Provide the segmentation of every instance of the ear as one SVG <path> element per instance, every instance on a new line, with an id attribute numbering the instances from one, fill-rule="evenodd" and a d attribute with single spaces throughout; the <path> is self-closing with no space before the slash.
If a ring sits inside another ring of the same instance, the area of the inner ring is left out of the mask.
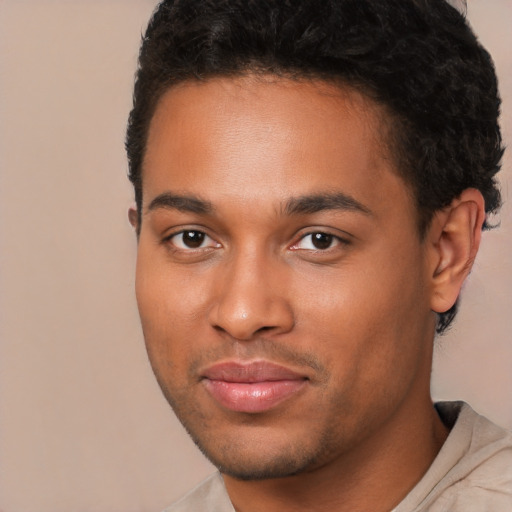
<path id="1" fill-rule="evenodd" d="M 467 189 L 446 208 L 436 213 L 427 234 L 430 257 L 430 281 L 432 286 L 431 301 L 431 309 L 440 314 L 450 309 L 457 300 L 462 286 L 473 265 L 480 243 L 483 223 L 485 219 L 485 203 L 482 195 L 477 189 Z"/>
<path id="2" fill-rule="evenodd" d="M 128 214 L 128 218 L 130 223 L 137 233 L 139 232 L 139 220 L 137 206 L 133 205 L 129 207 Z"/>

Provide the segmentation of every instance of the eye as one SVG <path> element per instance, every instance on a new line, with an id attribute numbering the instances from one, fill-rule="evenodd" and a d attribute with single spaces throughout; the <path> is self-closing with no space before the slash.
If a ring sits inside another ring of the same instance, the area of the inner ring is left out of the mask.
<path id="1" fill-rule="evenodd" d="M 304 235 L 291 249 L 296 249 L 318 251 L 322 251 L 327 250 L 340 244 L 345 242 L 339 238 L 329 233 L 321 232 L 315 232 Z"/>
<path id="2" fill-rule="evenodd" d="M 217 247 L 220 245 L 205 233 L 198 230 L 184 230 L 170 236 L 165 240 L 176 248 L 182 250 L 192 250 Z"/>

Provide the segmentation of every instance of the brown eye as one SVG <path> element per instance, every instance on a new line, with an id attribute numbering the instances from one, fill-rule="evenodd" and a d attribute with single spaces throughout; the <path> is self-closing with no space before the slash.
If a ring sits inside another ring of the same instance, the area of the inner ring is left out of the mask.
<path id="1" fill-rule="evenodd" d="M 184 251 L 189 250 L 203 249 L 219 247 L 219 244 L 215 242 L 212 238 L 202 231 L 196 230 L 183 230 L 171 236 L 166 240 L 177 249 Z"/>
<path id="2" fill-rule="evenodd" d="M 346 233 L 346 237 L 336 235 L 329 232 L 320 230 L 316 231 L 313 230 L 305 234 L 289 248 L 292 250 L 304 251 L 303 256 L 308 252 L 316 257 L 321 257 L 322 253 L 325 252 L 325 256 L 337 254 L 343 249 L 347 248 L 351 245 L 350 234 Z"/>
<path id="3" fill-rule="evenodd" d="M 182 243 L 187 247 L 193 249 L 201 247 L 205 239 L 205 233 L 198 231 L 184 231 L 181 236 L 182 238 Z"/>
<path id="4" fill-rule="evenodd" d="M 311 236 L 311 243 L 314 247 L 314 248 L 319 250 L 323 250 L 327 249 L 332 246 L 333 241 L 334 237 L 332 235 L 324 233 L 313 233 Z"/>
<path id="5" fill-rule="evenodd" d="M 313 232 L 303 236 L 299 241 L 293 248 L 294 249 L 314 251 L 323 251 L 331 248 L 339 244 L 342 240 L 335 236 L 328 233 L 322 232 Z"/>

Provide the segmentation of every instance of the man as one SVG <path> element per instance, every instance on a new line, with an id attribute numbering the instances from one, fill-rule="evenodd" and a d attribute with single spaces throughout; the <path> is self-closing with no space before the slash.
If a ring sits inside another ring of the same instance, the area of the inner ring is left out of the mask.
<path id="1" fill-rule="evenodd" d="M 499 102 L 492 62 L 458 12 L 443 0 L 299 0 L 180 0 L 160 3 L 144 37 L 126 141 L 137 206 L 129 214 L 138 236 L 137 297 L 149 358 L 164 394 L 193 440 L 220 471 L 168 510 L 263 511 L 504 511 L 512 508 L 512 437 L 462 404 L 432 404 L 429 388 L 434 335 L 443 332 L 454 319 L 459 292 L 477 253 L 487 214 L 498 210 L 501 198 L 494 178 L 503 152 L 498 124 Z"/>

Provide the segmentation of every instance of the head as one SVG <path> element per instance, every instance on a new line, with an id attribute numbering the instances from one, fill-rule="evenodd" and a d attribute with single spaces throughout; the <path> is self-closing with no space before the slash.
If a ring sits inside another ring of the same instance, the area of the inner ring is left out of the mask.
<path id="1" fill-rule="evenodd" d="M 434 308 L 428 298 L 454 253 L 451 226 L 471 217 L 476 230 L 486 225 L 482 214 L 496 211 L 501 199 L 494 179 L 502 153 L 498 123 L 499 102 L 493 64 L 459 13 L 443 0 L 349 0 L 303 1 L 181 0 L 160 3 L 143 39 L 127 138 L 127 147 L 137 207 L 132 219 L 139 235 L 138 299 L 148 352 L 163 391 L 196 441 L 223 470 L 246 478 L 289 474 L 324 463 L 329 453 L 341 453 L 385 423 L 402 405 L 428 393 L 433 330 L 443 331 L 454 317 L 458 292 Z M 227 372 L 236 381 L 236 373 L 280 381 L 284 390 L 272 384 L 258 391 L 283 398 L 267 407 L 235 398 L 247 388 L 225 390 L 219 383 Z M 256 461 L 250 475 L 242 475 L 240 467 L 248 456 Z M 228 450 L 234 445 L 231 467 L 220 455 Z M 303 440 L 300 451 L 293 450 L 293 440 Z M 447 236 L 439 243 L 433 239 L 442 231 Z M 385 382 L 386 391 L 371 393 Z M 273 459 L 273 473 L 264 473 Z M 229 438 L 219 443 L 219 431 Z M 275 435 L 267 444 L 269 427 Z M 304 410 L 314 423 L 303 420 Z"/>
<path id="2" fill-rule="evenodd" d="M 134 106 L 130 115 L 126 144 L 130 167 L 129 176 L 134 186 L 137 209 L 140 216 L 143 194 L 142 173 L 149 126 L 159 100 L 168 89 L 187 81 L 204 81 L 218 76 L 230 77 L 248 74 L 270 74 L 295 80 L 314 78 L 358 90 L 386 109 L 386 142 L 395 160 L 396 170 L 410 186 L 416 202 L 419 234 L 423 236 L 435 212 L 445 207 L 465 189 L 473 187 L 482 192 L 488 215 L 500 207 L 500 196 L 494 176 L 498 172 L 503 151 L 498 120 L 500 103 L 492 59 L 477 40 L 461 14 L 444 0 L 392 0 L 381 2 L 346 0 L 325 0 L 319 10 L 317 1 L 267 1 L 249 2 L 243 0 L 183 1 L 161 1 L 149 25 L 142 44 L 134 94 Z M 438 314 L 438 332 L 443 332 L 453 320 L 457 306 L 456 302 L 448 311 Z"/>

